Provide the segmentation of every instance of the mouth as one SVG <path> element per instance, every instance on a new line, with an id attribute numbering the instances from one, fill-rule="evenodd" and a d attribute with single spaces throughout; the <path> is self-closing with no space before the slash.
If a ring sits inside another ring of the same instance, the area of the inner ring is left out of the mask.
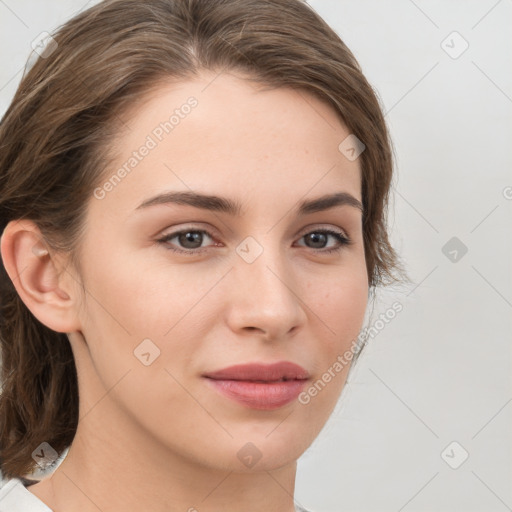
<path id="1" fill-rule="evenodd" d="M 295 400 L 302 390 L 309 379 L 309 373 L 302 367 L 294 363 L 285 361 L 272 364 L 266 364 L 256 363 L 233 366 L 202 375 L 213 388 L 224 396 L 233 400 L 246 407 L 262 410 L 272 410 L 280 408 Z"/>

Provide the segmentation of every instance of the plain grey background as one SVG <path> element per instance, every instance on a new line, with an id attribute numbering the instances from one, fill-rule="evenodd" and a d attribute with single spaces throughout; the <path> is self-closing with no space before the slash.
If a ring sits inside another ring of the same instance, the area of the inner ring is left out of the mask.
<path id="1" fill-rule="evenodd" d="M 296 486 L 296 501 L 316 512 L 365 511 L 386 512 L 483 512 L 512 511 L 512 388 L 511 384 L 512 280 L 511 212 L 512 208 L 512 0 L 390 0 L 309 0 L 309 4 L 333 27 L 355 55 L 380 98 L 392 136 L 397 158 L 397 177 L 390 217 L 391 240 L 404 259 L 414 283 L 406 289 L 382 292 L 372 317 L 373 322 L 397 300 L 404 309 L 374 335 L 351 376 L 338 407 L 317 440 L 300 460 Z M 18 85 L 34 39 L 43 31 L 51 32 L 77 12 L 98 2 L 79 0 L 0 0 L 0 116 L 4 113 Z"/>

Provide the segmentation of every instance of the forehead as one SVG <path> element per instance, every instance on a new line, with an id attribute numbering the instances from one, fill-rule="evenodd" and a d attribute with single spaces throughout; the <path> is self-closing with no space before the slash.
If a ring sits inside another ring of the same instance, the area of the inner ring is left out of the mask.
<path id="1" fill-rule="evenodd" d="M 308 194 L 317 195 L 334 192 L 333 188 L 349 192 L 361 201 L 359 160 L 351 161 L 339 150 L 339 146 L 350 134 L 333 109 L 309 93 L 288 88 L 272 88 L 258 85 L 234 74 L 204 72 L 196 78 L 187 81 L 162 84 L 120 117 L 124 127 L 113 148 L 114 159 L 101 185 L 111 182 L 102 207 L 115 204 L 117 210 L 134 210 L 143 197 L 165 190 L 191 190 L 248 200 L 252 197 L 271 202 L 292 198 L 296 200 Z"/>

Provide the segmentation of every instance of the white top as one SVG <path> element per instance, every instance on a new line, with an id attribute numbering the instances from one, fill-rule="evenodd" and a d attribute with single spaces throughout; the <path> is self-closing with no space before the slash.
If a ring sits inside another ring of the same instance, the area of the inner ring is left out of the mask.
<path id="1" fill-rule="evenodd" d="M 48 506 L 28 490 L 25 486 L 23 480 L 16 478 L 1 481 L 2 486 L 0 489 L 0 512 L 54 512 Z"/>
<path id="2" fill-rule="evenodd" d="M 25 486 L 36 481 L 16 478 L 0 481 L 1 488 L 0 489 L 0 512 L 54 512 L 48 506 L 28 490 Z M 309 512 L 296 504 L 296 512 Z"/>

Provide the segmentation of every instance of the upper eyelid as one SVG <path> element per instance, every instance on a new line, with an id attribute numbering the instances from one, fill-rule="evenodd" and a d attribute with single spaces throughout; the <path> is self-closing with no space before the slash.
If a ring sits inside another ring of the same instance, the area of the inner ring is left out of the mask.
<path id="1" fill-rule="evenodd" d="M 216 230 L 209 228 L 194 226 L 185 226 L 185 227 L 174 230 L 167 232 L 164 231 L 158 238 L 166 238 L 171 236 L 175 236 L 185 232 L 205 232 L 209 237 L 214 238 L 221 235 L 216 235 Z"/>
<path id="2" fill-rule="evenodd" d="M 171 231 L 160 236 L 165 236 L 173 234 L 179 234 L 185 231 L 203 231 L 211 234 L 219 232 L 214 228 L 206 227 L 202 227 L 200 223 L 197 225 L 186 225 L 182 228 L 178 228 L 177 227 L 175 231 Z M 346 230 L 337 226 L 333 226 L 332 224 L 320 223 L 313 223 L 313 224 L 306 226 L 299 231 L 299 233 L 307 233 L 316 229 L 321 230 L 328 229 L 335 230 L 339 230 L 343 235 L 348 236 L 348 234 Z"/>
<path id="3" fill-rule="evenodd" d="M 331 225 L 321 224 L 313 224 L 305 227 L 298 232 L 302 234 L 299 236 L 305 236 L 303 235 L 317 230 L 320 231 L 326 230 L 329 231 L 335 231 L 348 238 L 349 236 L 347 231 L 343 228 Z"/>

